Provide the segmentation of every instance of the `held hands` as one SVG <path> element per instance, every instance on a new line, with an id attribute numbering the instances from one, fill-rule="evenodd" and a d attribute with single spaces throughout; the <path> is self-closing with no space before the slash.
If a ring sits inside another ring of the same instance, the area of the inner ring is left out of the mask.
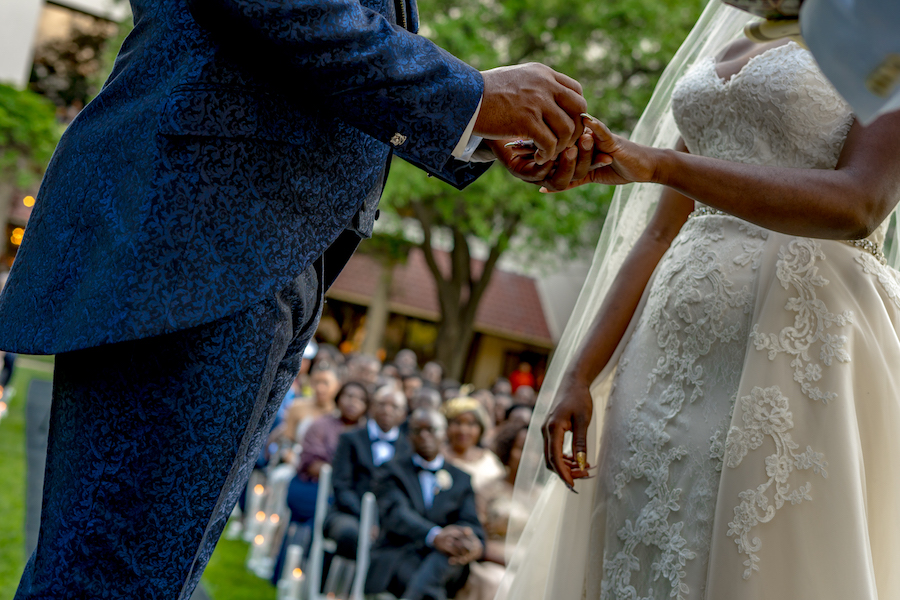
<path id="1" fill-rule="evenodd" d="M 482 72 L 484 83 L 484 89 L 481 107 L 474 128 L 475 135 L 491 140 L 521 138 L 534 140 L 536 151 L 534 155 L 536 165 L 540 166 L 558 158 L 564 149 L 573 146 L 583 132 L 584 127 L 580 116 L 586 109 L 586 102 L 582 95 L 582 87 L 578 82 L 540 63 L 529 63 L 522 65 L 501 67 Z"/>
<path id="2" fill-rule="evenodd" d="M 500 161 L 504 163 L 514 176 L 529 182 L 541 184 L 544 192 L 561 191 L 589 183 L 598 183 L 608 185 L 620 185 L 635 182 L 654 181 L 660 151 L 634 143 L 610 132 L 606 125 L 585 113 L 581 115 L 586 126 L 585 131 L 575 146 L 562 153 L 556 161 L 538 165 L 534 145 L 527 141 L 519 141 L 505 145 L 493 142 L 488 145 Z"/>
<path id="3" fill-rule="evenodd" d="M 450 564 L 457 565 L 464 565 L 480 558 L 483 553 L 483 546 L 480 540 L 469 527 L 463 527 L 456 525 L 447 525 L 435 537 L 433 543 L 436 549 L 449 557 Z"/>

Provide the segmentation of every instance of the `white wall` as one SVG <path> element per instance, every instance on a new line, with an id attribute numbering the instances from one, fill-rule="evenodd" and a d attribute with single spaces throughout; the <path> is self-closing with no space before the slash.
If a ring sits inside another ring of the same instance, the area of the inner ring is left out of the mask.
<path id="1" fill-rule="evenodd" d="M 48 0 L 50 3 L 80 11 L 99 17 L 119 22 L 126 18 L 130 13 L 130 6 L 128 0 Z M 4 2 L 11 0 L 0 0 Z"/>
<path id="2" fill-rule="evenodd" d="M 44 6 L 44 0 L 0 0 L 0 82 L 9 83 L 21 88 L 27 84 L 33 60 L 34 45 L 41 13 Z M 127 1 L 113 0 L 55 0 L 51 3 L 57 5 L 118 22 L 124 20 L 130 13 L 130 6 Z"/>
<path id="3" fill-rule="evenodd" d="M 37 27 L 44 0 L 0 0 L 0 82 L 8 83 L 21 88 L 26 85 L 30 74 L 33 57 L 34 41 L 37 31 Z"/>

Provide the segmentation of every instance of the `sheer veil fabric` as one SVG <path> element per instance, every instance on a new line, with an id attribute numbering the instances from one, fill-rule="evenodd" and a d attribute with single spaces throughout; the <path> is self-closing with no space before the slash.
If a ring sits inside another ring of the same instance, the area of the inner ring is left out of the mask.
<path id="1" fill-rule="evenodd" d="M 900 327 L 900 275 L 840 242 L 821 241 L 821 246 L 836 247 L 812 272 L 833 282 L 841 306 L 855 316 L 853 331 L 843 342 L 850 358 L 837 369 L 825 368 L 815 374 L 817 387 L 836 394 L 837 401 L 797 399 L 790 405 L 793 437 L 766 428 L 766 446 L 755 452 L 740 449 L 741 437 L 729 434 L 712 531 L 707 600 L 808 599 L 818 600 L 900 598 L 900 524 L 895 503 L 900 502 L 900 445 L 890 428 L 900 427 L 900 342 L 895 334 Z M 591 324 L 617 272 L 656 207 L 661 188 L 648 184 L 634 184 L 617 189 L 586 281 L 544 381 L 527 438 L 515 489 L 516 501 L 533 509 L 524 528 L 507 533 L 507 571 L 495 600 L 587 599 L 587 589 L 599 588 L 603 557 L 590 557 L 593 515 L 606 512 L 593 479 L 577 482 L 575 495 L 544 467 L 541 429 L 564 373 Z M 696 61 L 713 56 L 739 35 L 752 16 L 712 0 L 666 70 L 630 139 L 655 147 L 673 147 L 679 135 L 671 110 L 672 90 L 680 78 Z M 776 266 L 782 249 L 798 238 L 771 233 L 760 260 L 768 271 L 761 273 L 754 320 L 761 332 L 782 332 L 798 324 L 795 313 L 764 308 L 790 304 L 798 289 L 784 285 Z M 737 401 L 730 429 L 749 430 L 748 420 L 758 408 L 777 407 L 779 400 L 765 395 L 767 380 L 796 381 L 796 363 L 764 352 L 748 352 L 737 398 L 750 398 L 745 408 Z M 779 457 L 803 463 L 808 440 L 830 440 L 825 475 L 805 470 L 785 493 L 776 492 L 783 480 L 762 491 L 772 447 Z M 616 365 L 647 299 L 647 292 L 612 360 L 593 383 L 594 412 L 588 434 L 588 461 L 597 465 L 604 417 Z M 813 319 L 817 334 L 792 347 L 806 363 L 830 363 L 826 325 Z M 830 501 L 804 501 L 804 481 L 814 482 L 814 495 L 824 477 L 829 481 Z M 896 268 L 900 254 L 897 227 L 893 227 L 888 263 Z M 862 270 L 869 276 L 861 289 L 858 280 L 843 276 Z M 758 525 L 778 522 L 760 538 Z M 755 570 L 762 560 L 765 578 Z M 861 392 L 857 382 L 868 382 Z"/>

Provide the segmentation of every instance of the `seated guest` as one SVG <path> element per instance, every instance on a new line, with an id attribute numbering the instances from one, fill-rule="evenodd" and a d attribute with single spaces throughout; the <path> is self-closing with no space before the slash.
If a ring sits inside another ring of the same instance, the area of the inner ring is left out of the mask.
<path id="1" fill-rule="evenodd" d="M 293 444 L 301 444 L 307 430 L 317 418 L 333 413 L 335 409 L 335 399 L 341 387 L 342 377 L 342 368 L 333 363 L 325 362 L 318 362 L 312 369 L 310 376 L 310 383 L 313 394 L 311 398 L 296 398 L 287 409 L 283 429 L 283 435 Z"/>
<path id="2" fill-rule="evenodd" d="M 289 485 L 287 501 L 292 514 L 292 520 L 298 522 L 308 521 L 314 516 L 319 476 L 322 466 L 332 462 L 338 443 L 339 437 L 343 432 L 355 429 L 364 421 L 369 399 L 365 386 L 358 382 L 347 382 L 339 391 L 337 397 L 337 414 L 330 414 L 316 419 L 309 427 L 303 439 L 297 474 Z"/>
<path id="3" fill-rule="evenodd" d="M 494 452 L 479 446 L 490 422 L 487 412 L 479 401 L 470 397 L 459 397 L 444 403 L 441 410 L 448 420 L 447 443 L 444 453 L 448 461 L 470 475 L 477 495 L 486 484 L 505 476 L 505 469 Z"/>
<path id="4" fill-rule="evenodd" d="M 368 388 L 371 394 L 376 389 L 382 365 L 381 361 L 377 357 L 366 354 L 354 354 L 347 359 L 346 366 L 348 379 L 362 382 Z"/>
<path id="5" fill-rule="evenodd" d="M 421 375 L 417 372 L 412 372 L 414 373 L 407 374 L 402 377 L 402 388 L 404 393 L 408 399 L 412 399 L 416 394 L 424 385 L 424 381 Z"/>
<path id="6" fill-rule="evenodd" d="M 413 349 L 405 348 L 399 351 L 394 358 L 394 363 L 403 377 L 416 373 L 418 370 L 418 357 Z"/>
<path id="7" fill-rule="evenodd" d="M 455 600 L 493 600 L 505 572 L 505 545 L 507 533 L 512 522 L 520 532 L 529 516 L 528 503 L 520 504 L 513 497 L 514 485 L 527 434 L 528 424 L 517 420 L 504 422 L 496 430 L 494 451 L 506 468 L 506 476 L 486 485 L 477 496 L 478 513 L 486 534 L 486 543 L 482 559 L 470 565 L 470 575 L 464 588 L 456 595 Z"/>
<path id="8" fill-rule="evenodd" d="M 443 401 L 440 391 L 430 386 L 423 386 L 412 396 L 408 396 L 409 400 L 409 407 L 410 413 L 420 407 L 429 407 L 438 411 Z"/>
<path id="9" fill-rule="evenodd" d="M 400 427 L 407 418 L 407 405 L 405 396 L 395 388 L 386 387 L 378 390 L 371 403 L 370 416 L 365 428 L 345 433 L 339 437 L 333 460 L 332 482 L 334 493 L 334 502 L 323 525 L 325 536 L 337 541 L 337 554 L 355 559 L 357 544 L 362 495 L 371 490 L 371 481 L 376 468 L 398 455 L 410 454 L 409 439 L 401 434 Z"/>
<path id="10" fill-rule="evenodd" d="M 437 388 L 443 379 L 443 367 L 438 363 L 434 361 L 429 361 L 422 367 L 422 375 L 424 380 Z"/>
<path id="11" fill-rule="evenodd" d="M 446 435 L 446 419 L 434 409 L 420 408 L 413 412 L 409 421 L 409 434 L 414 454 L 396 458 L 385 465 L 378 474 L 374 487 L 380 513 L 381 533 L 372 552 L 365 590 L 368 595 L 385 591 L 408 600 L 443 600 L 454 595 L 464 584 L 468 574 L 468 564 L 483 554 L 484 532 L 478 519 L 474 493 L 469 476 L 444 460 L 441 451 Z"/>

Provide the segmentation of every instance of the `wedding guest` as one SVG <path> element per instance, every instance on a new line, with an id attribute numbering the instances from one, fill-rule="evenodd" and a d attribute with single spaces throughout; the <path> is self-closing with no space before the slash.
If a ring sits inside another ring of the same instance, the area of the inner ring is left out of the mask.
<path id="1" fill-rule="evenodd" d="M 363 422 L 368 406 L 368 394 L 364 386 L 358 382 L 349 382 L 340 388 L 336 401 L 337 409 L 336 413 L 323 416 L 315 420 L 308 429 L 303 439 L 297 474 L 289 483 L 287 502 L 292 514 L 292 521 L 305 522 L 314 517 L 319 477 L 322 466 L 331 463 L 337 447 L 339 436 L 344 432 L 355 429 Z"/>
<path id="2" fill-rule="evenodd" d="M 494 391 L 494 400 L 495 404 L 494 409 L 495 421 L 498 425 L 507 419 L 509 411 L 513 406 L 514 402 L 510 394 Z"/>
<path id="3" fill-rule="evenodd" d="M 503 377 L 498 377 L 495 381 L 491 389 L 492 392 L 496 395 L 503 394 L 508 395 L 512 395 L 512 387 L 509 380 Z"/>
<path id="4" fill-rule="evenodd" d="M 510 374 L 509 379 L 512 393 L 514 394 L 520 386 L 528 386 L 533 389 L 536 385 L 536 381 L 533 373 L 532 372 L 532 366 L 528 363 L 523 361 L 518 364 L 517 369 Z"/>
<path id="5" fill-rule="evenodd" d="M 410 398 L 409 403 L 409 408 L 411 412 L 420 407 L 426 407 L 438 410 L 443 402 L 443 399 L 439 391 L 429 385 L 420 388 L 415 395 Z"/>
<path id="6" fill-rule="evenodd" d="M 381 368 L 381 361 L 375 356 L 364 354 L 355 354 L 348 357 L 346 364 L 348 379 L 362 382 L 369 389 L 370 393 L 374 392 L 378 382 L 378 378 Z"/>
<path id="7" fill-rule="evenodd" d="M 529 513 L 528 507 L 515 502 L 513 495 L 514 485 L 527 433 L 528 424 L 517 420 L 502 423 L 496 430 L 494 451 L 506 468 L 506 475 L 486 484 L 480 493 L 476 495 L 476 503 L 480 520 L 484 526 L 486 537 L 484 554 L 481 560 L 470 565 L 470 575 L 464 588 L 456 595 L 455 600 L 493 600 L 505 571 L 505 543 L 510 522 L 514 520 L 521 525 L 527 520 Z"/>
<path id="8" fill-rule="evenodd" d="M 307 430 L 317 418 L 330 414 L 335 410 L 335 398 L 341 386 L 342 376 L 342 369 L 336 365 L 331 363 L 320 362 L 314 368 L 310 375 L 310 383 L 313 393 L 312 397 L 295 399 L 286 411 L 283 432 L 284 437 L 294 443 L 301 443 Z"/>
<path id="9" fill-rule="evenodd" d="M 424 383 L 422 376 L 417 372 L 413 372 L 402 377 L 402 388 L 405 395 L 410 399 L 415 396 Z"/>
<path id="10" fill-rule="evenodd" d="M 419 408 L 410 417 L 410 440 L 415 453 L 410 456 L 398 457 L 386 464 L 376 480 L 375 491 L 380 511 L 381 531 L 371 556 L 371 563 L 365 587 L 367 595 L 387 591 L 398 597 L 410 600 L 432 599 L 443 600 L 454 595 L 464 584 L 468 574 L 468 565 L 482 555 L 484 544 L 484 533 L 477 515 L 474 493 L 469 476 L 446 461 L 441 453 L 446 434 L 447 422 L 440 413 L 431 409 Z"/>
<path id="11" fill-rule="evenodd" d="M 394 363 L 399 370 L 402 376 L 412 375 L 418 371 L 418 357 L 413 349 L 405 348 L 400 350 L 394 358 Z"/>
<path id="12" fill-rule="evenodd" d="M 443 452 L 448 461 L 470 475 L 476 494 L 488 483 L 505 475 L 505 469 L 493 452 L 479 445 L 490 421 L 487 412 L 478 400 L 468 397 L 458 397 L 443 404 L 441 411 L 448 421 L 447 436 L 447 445 Z"/>
<path id="13" fill-rule="evenodd" d="M 434 361 L 430 361 L 425 363 L 422 369 L 422 375 L 424 380 L 431 383 L 434 387 L 439 387 L 443 379 L 443 367 L 438 363 Z"/>
<path id="14" fill-rule="evenodd" d="M 410 448 L 408 437 L 401 435 L 400 426 L 407 417 L 406 400 L 402 393 L 393 388 L 382 388 L 377 391 L 371 403 L 369 420 L 364 428 L 344 433 L 339 437 L 332 463 L 333 468 L 332 479 L 334 502 L 324 522 L 324 534 L 337 542 L 337 554 L 355 559 L 359 527 L 359 521 L 363 494 L 371 490 L 371 482 L 376 469 L 395 456 L 409 454 Z"/>

